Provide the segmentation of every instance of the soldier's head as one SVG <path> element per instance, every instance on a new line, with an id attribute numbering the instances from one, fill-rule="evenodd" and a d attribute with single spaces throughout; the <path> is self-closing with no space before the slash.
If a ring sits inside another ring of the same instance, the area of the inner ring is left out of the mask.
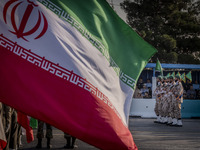
<path id="1" fill-rule="evenodd" d="M 180 76 L 178 75 L 175 76 L 175 81 L 180 81 Z"/>
<path id="2" fill-rule="evenodd" d="M 169 77 L 170 83 L 172 83 L 174 79 L 174 76 L 170 75 Z"/>
<path id="3" fill-rule="evenodd" d="M 167 80 L 167 79 L 164 75 L 163 77 L 163 82 L 166 82 Z"/>
<path id="4" fill-rule="evenodd" d="M 162 76 L 158 76 L 157 79 L 157 81 L 162 81 Z"/>
<path id="5" fill-rule="evenodd" d="M 165 81 L 168 82 L 169 80 L 167 76 L 166 76 L 164 77 L 166 78 Z"/>

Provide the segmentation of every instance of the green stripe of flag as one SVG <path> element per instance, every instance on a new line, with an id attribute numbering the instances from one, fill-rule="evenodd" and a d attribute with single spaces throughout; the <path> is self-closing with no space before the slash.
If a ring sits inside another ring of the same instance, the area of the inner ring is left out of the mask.
<path id="1" fill-rule="evenodd" d="M 106 58 L 110 63 L 117 75 L 125 82 L 124 77 L 131 78 L 129 79 L 137 80 L 140 74 L 146 65 L 149 60 L 157 51 L 156 49 L 146 42 L 129 26 L 116 14 L 105 0 L 88 0 L 84 1 L 76 0 L 70 1 L 62 0 L 56 1 L 50 0 L 51 2 L 56 4 L 61 10 L 59 14 L 58 11 L 54 11 L 59 17 L 67 21 L 73 26 L 99 50 Z M 67 12 L 67 16 L 63 17 L 64 12 Z M 56 10 L 55 8 L 50 10 Z"/>

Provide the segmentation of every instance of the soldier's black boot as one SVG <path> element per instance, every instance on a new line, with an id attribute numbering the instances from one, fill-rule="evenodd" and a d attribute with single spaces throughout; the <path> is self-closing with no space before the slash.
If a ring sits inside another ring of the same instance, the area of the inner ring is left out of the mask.
<path id="1" fill-rule="evenodd" d="M 52 147 L 52 145 L 50 143 L 51 139 L 49 138 L 47 138 L 47 149 L 53 148 Z"/>
<path id="2" fill-rule="evenodd" d="M 42 148 L 42 139 L 38 138 L 38 143 L 36 147 L 38 149 Z"/>
<path id="3" fill-rule="evenodd" d="M 64 147 L 64 148 L 69 149 L 71 149 L 70 144 L 71 146 L 71 137 L 67 137 L 66 139 L 67 143 Z"/>
<path id="4" fill-rule="evenodd" d="M 72 143 L 71 148 L 73 149 L 78 147 L 79 146 L 75 145 L 76 138 L 72 136 Z"/>

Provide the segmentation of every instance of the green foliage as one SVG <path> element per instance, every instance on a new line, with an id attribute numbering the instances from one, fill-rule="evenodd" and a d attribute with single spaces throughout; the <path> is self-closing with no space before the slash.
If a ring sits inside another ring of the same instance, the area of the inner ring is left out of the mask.
<path id="1" fill-rule="evenodd" d="M 195 36 L 194 37 L 190 38 L 192 37 L 184 38 L 185 37 L 180 38 L 177 38 L 178 47 L 183 50 L 187 53 L 191 53 L 193 52 L 200 51 L 200 38 Z"/>
<path id="2" fill-rule="evenodd" d="M 168 62 L 166 63 L 172 63 L 176 64 L 178 61 L 178 54 L 175 52 L 171 52 L 167 54 L 167 60 Z"/>
<path id="3" fill-rule="evenodd" d="M 170 36 L 166 34 L 165 34 L 161 36 L 160 41 L 161 44 L 163 48 L 167 50 L 169 52 L 174 49 L 176 48 L 176 40 L 174 39 Z"/>
<path id="4" fill-rule="evenodd" d="M 188 58 L 182 59 L 183 55 L 190 54 L 194 52 L 200 51 L 200 20 L 198 15 L 200 14 L 200 1 L 186 0 L 167 0 L 163 1 L 159 0 L 126 0 L 120 4 L 122 8 L 127 14 L 127 23 L 141 35 L 144 39 L 155 47 L 159 52 L 151 59 L 155 63 L 157 56 L 161 62 L 176 63 L 190 63 L 191 61 L 188 59 L 191 57 L 195 60 L 191 54 Z M 197 61 L 192 61 L 193 62 Z"/>
<path id="5" fill-rule="evenodd" d="M 200 64 L 200 60 L 196 59 L 194 59 L 194 57 L 192 55 L 188 54 L 180 54 L 178 57 L 178 63 L 187 64 Z"/>

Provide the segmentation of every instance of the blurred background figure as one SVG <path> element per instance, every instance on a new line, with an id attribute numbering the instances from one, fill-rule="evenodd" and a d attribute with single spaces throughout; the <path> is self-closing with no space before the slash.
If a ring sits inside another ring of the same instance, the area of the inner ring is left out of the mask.
<path id="1" fill-rule="evenodd" d="M 141 92 L 136 85 L 136 88 L 134 92 L 133 98 L 142 98 Z"/>
<path id="2" fill-rule="evenodd" d="M 46 126 L 46 132 L 47 144 L 47 148 L 49 149 L 52 147 L 51 143 L 51 139 L 53 138 L 52 130 L 52 126 L 39 120 L 38 121 L 38 128 L 37 133 L 38 143 L 36 147 L 37 148 L 42 148 L 42 139 L 44 138 L 44 134 L 43 129 L 45 123 Z"/>
<path id="3" fill-rule="evenodd" d="M 143 79 L 141 77 L 137 83 L 138 90 L 139 89 L 141 89 L 142 88 L 144 83 L 143 84 Z"/>
<path id="4" fill-rule="evenodd" d="M 194 84 L 193 85 L 193 89 L 196 90 L 200 90 L 200 85 L 197 80 L 196 80 Z"/>
<path id="5" fill-rule="evenodd" d="M 143 88 L 140 89 L 142 97 L 144 97 L 146 92 L 149 93 L 149 90 L 146 85 L 147 84 L 143 84 Z"/>
<path id="6" fill-rule="evenodd" d="M 145 83 L 148 89 L 152 89 L 152 84 L 150 79 L 147 79 L 147 83 Z"/>
<path id="7" fill-rule="evenodd" d="M 188 90 L 187 91 L 187 98 L 190 99 L 195 99 L 196 97 L 196 91 L 194 90 L 192 85 L 190 85 L 190 89 Z"/>
<path id="8" fill-rule="evenodd" d="M 64 133 L 64 138 L 65 138 L 67 143 L 66 144 L 64 147 L 64 148 L 69 149 L 77 148 L 79 146 L 75 145 L 76 138 L 66 133 Z"/>

